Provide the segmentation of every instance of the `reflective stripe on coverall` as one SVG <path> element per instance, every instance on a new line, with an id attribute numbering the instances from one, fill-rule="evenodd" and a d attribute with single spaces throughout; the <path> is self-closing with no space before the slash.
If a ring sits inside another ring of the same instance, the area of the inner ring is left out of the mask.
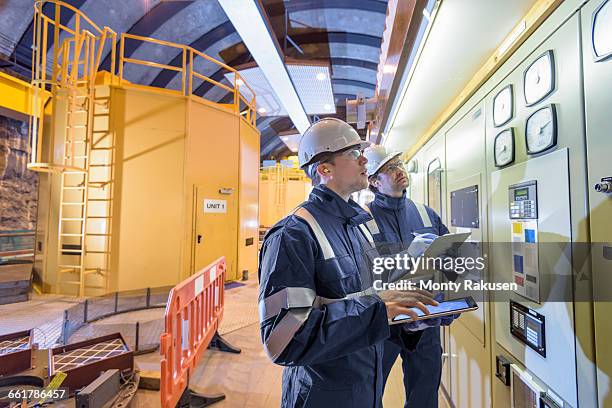
<path id="1" fill-rule="evenodd" d="M 384 340 L 390 336 L 385 305 L 373 292 L 371 270 L 366 261 L 369 251 L 375 251 L 361 228 L 372 217 L 351 200 L 347 202 L 325 186 L 316 186 L 306 201 L 296 211 L 273 226 L 264 239 L 260 256 L 259 275 L 260 282 L 259 305 L 261 335 L 266 352 L 275 364 L 284 365 L 282 407 L 379 407 L 383 389 L 382 361 Z"/>
<path id="2" fill-rule="evenodd" d="M 385 351 L 383 367 L 385 383 L 399 353 L 401 354 L 406 398 L 405 407 L 416 408 L 438 408 L 438 391 L 442 369 L 441 354 L 440 331 L 439 327 L 428 328 L 421 332 L 412 333 L 402 330 L 400 324 L 391 327 L 391 338 L 385 342 Z M 448 230 L 434 210 L 421 204 L 416 203 L 404 196 L 399 198 L 391 197 L 376 191 L 374 201 L 368 205 L 378 229 L 378 233 L 373 233 L 374 238 L 377 243 L 391 244 L 398 244 L 397 252 L 408 247 L 414 238 L 413 231 L 420 234 L 427 233 L 433 233 L 437 235 L 448 234 Z M 416 341 L 416 349 L 411 351 Z"/>

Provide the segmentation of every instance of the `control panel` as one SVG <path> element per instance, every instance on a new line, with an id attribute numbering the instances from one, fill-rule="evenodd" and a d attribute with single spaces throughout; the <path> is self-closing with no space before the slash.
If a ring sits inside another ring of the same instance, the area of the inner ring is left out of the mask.
<path id="1" fill-rule="evenodd" d="M 523 305 L 510 300 L 510 330 L 513 336 L 540 354 L 541 356 L 546 357 L 545 326 L 545 317 L 537 312 Z"/>
<path id="2" fill-rule="evenodd" d="M 531 181 L 529 182 L 509 186 L 509 205 L 510 219 L 538 219 L 537 204 L 537 185 L 536 181 Z"/>

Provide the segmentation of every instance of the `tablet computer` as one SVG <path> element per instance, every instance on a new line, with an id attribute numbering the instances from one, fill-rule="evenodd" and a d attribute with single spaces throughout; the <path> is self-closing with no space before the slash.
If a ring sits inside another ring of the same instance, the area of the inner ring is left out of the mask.
<path id="1" fill-rule="evenodd" d="M 430 314 L 426 316 L 423 311 L 417 308 L 412 308 L 417 314 L 417 320 L 422 320 L 439 317 L 447 315 L 462 313 L 478 309 L 478 305 L 471 296 L 467 296 L 467 297 L 455 299 L 451 299 L 443 302 L 440 302 L 438 306 L 427 306 Z M 414 320 L 409 315 L 401 314 L 393 318 L 389 324 L 406 323 Z"/>
<path id="2" fill-rule="evenodd" d="M 471 232 L 464 233 L 455 233 L 438 236 L 429 246 L 425 251 L 423 255 L 425 257 L 437 257 L 443 254 L 451 248 L 459 246 L 465 242 L 471 234 Z"/>

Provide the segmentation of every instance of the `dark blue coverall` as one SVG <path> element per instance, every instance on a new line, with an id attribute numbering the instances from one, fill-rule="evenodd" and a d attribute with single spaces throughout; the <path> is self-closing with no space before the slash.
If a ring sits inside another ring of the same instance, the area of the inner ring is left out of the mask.
<path id="1" fill-rule="evenodd" d="M 423 330 L 414 350 L 397 344 L 413 344 L 416 334 L 403 330 L 399 324 L 391 327 L 391 339 L 385 342 L 385 350 L 383 364 L 384 377 L 386 381 L 398 354 L 401 354 L 406 396 L 405 407 L 416 408 L 438 408 L 438 390 L 440 382 L 442 365 L 441 356 L 440 327 L 433 327 Z M 398 198 L 388 196 L 375 191 L 375 198 L 368 206 L 380 232 L 373 235 L 375 242 L 382 244 L 398 244 L 398 251 L 407 248 L 414 238 L 413 232 L 418 233 L 432 233 L 438 235 L 443 235 L 449 232 L 436 212 L 427 206 L 422 206 L 420 212 L 416 204 L 405 196 Z M 422 215 L 430 219 L 423 221 Z M 432 226 L 425 226 L 426 222 Z M 396 341 L 399 336 L 400 342 Z"/>
<path id="2" fill-rule="evenodd" d="M 325 186 L 316 186 L 306 201 L 292 214 L 280 221 L 267 233 L 261 250 L 259 268 L 260 291 L 259 298 L 260 330 L 266 352 L 275 363 L 284 366 L 282 385 L 282 407 L 376 407 L 380 407 L 384 385 L 382 364 L 384 343 L 390 334 L 385 304 L 375 295 L 359 293 L 372 287 L 371 271 L 367 261 L 368 251 L 375 249 L 362 230 L 362 224 L 373 218 L 351 199 L 347 202 Z"/>

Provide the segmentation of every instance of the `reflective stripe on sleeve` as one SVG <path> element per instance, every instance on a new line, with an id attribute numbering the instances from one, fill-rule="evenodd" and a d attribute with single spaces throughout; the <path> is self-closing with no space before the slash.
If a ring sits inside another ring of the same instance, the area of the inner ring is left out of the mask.
<path id="1" fill-rule="evenodd" d="M 282 309 L 286 309 L 311 307 L 315 301 L 316 295 L 314 290 L 308 288 L 296 287 L 288 287 L 277 292 L 263 299 L 259 303 L 259 313 L 260 323 L 280 313 Z"/>
<path id="2" fill-rule="evenodd" d="M 352 293 L 343 298 L 333 299 L 316 296 L 311 304 L 306 307 L 293 306 L 275 327 L 271 331 L 264 345 L 264 349 L 271 360 L 275 361 L 285 349 L 297 332 L 308 318 L 314 307 L 321 308 L 322 306 L 346 300 L 355 299 L 360 297 L 373 295 L 377 292 L 372 287 L 364 291 Z M 305 292 L 299 296 L 303 298 L 302 300 L 306 301 Z M 261 301 L 260 303 L 260 317 L 262 316 Z M 304 289 L 302 288 L 287 288 L 290 289 Z M 273 295 L 266 299 L 270 299 Z"/>
<path id="3" fill-rule="evenodd" d="M 366 290 L 349 294 L 343 298 L 334 299 L 317 296 L 315 301 L 314 306 L 318 308 L 324 305 L 335 303 L 341 301 L 359 298 L 359 297 L 370 296 L 376 294 L 376 290 L 372 287 L 366 289 Z"/>
<path id="4" fill-rule="evenodd" d="M 296 333 L 307 319 L 312 309 L 310 308 L 304 310 L 290 310 L 272 330 L 263 346 L 267 354 L 272 361 L 276 361 L 280 355 L 285 349 Z"/>

